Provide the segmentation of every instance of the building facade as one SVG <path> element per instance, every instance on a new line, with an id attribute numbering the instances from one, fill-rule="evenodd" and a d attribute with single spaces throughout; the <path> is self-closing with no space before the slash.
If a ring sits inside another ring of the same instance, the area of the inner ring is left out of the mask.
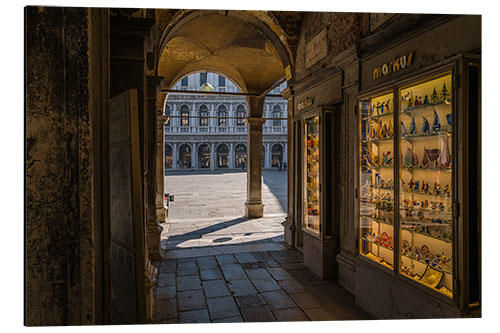
<path id="1" fill-rule="evenodd" d="M 165 169 L 198 169 L 202 170 L 229 169 L 242 169 L 247 167 L 247 126 L 244 120 L 247 115 L 247 106 L 244 98 L 238 96 L 178 94 L 169 94 L 164 107 L 164 114 L 171 117 L 165 125 Z M 262 168 L 278 168 L 280 164 L 287 160 L 287 122 L 286 117 L 287 101 L 278 97 L 267 97 L 264 105 L 263 118 L 271 118 L 264 123 L 263 127 Z M 209 84 L 210 89 L 216 92 L 239 92 L 239 88 L 223 76 L 213 73 L 201 72 L 184 77 L 174 86 L 174 90 L 199 90 L 202 85 Z M 285 82 L 271 91 L 270 94 L 279 94 L 286 86 Z"/>

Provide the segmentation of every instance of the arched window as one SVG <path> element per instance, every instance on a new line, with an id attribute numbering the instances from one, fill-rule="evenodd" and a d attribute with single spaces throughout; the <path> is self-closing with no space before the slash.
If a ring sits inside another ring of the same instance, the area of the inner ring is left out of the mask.
<path id="1" fill-rule="evenodd" d="M 247 164 L 247 150 L 245 145 L 241 143 L 236 145 L 235 150 L 235 167 L 238 168 L 246 168 Z"/>
<path id="2" fill-rule="evenodd" d="M 189 127 L 189 107 L 186 105 L 182 105 L 180 109 L 181 122 L 181 126 L 184 127 Z"/>
<path id="3" fill-rule="evenodd" d="M 218 126 L 221 127 L 227 127 L 227 111 L 226 106 L 222 105 L 221 104 L 218 108 L 217 116 L 219 117 L 218 120 Z"/>
<path id="4" fill-rule="evenodd" d="M 172 162 L 173 158 L 172 153 L 172 147 L 168 144 L 166 144 L 165 147 L 165 168 L 167 169 L 171 169 L 172 167 Z"/>
<path id="5" fill-rule="evenodd" d="M 281 144 L 277 143 L 271 147 L 271 161 L 272 167 L 279 167 L 279 165 L 283 160 L 283 148 Z"/>
<path id="6" fill-rule="evenodd" d="M 279 105 L 275 105 L 273 108 L 272 113 L 272 118 L 281 118 L 281 108 Z M 277 119 L 273 119 L 273 127 L 280 127 L 281 125 L 281 120 Z"/>
<path id="7" fill-rule="evenodd" d="M 188 144 L 182 144 L 179 148 L 179 153 L 178 168 L 191 168 L 191 146 Z"/>
<path id="8" fill-rule="evenodd" d="M 225 144 L 221 144 L 219 145 L 218 145 L 216 150 L 217 154 L 217 167 L 220 168 L 228 168 L 229 166 L 229 149 L 227 145 Z"/>
<path id="9" fill-rule="evenodd" d="M 209 126 L 209 120 L 208 115 L 209 117 L 208 107 L 205 105 L 201 105 L 199 109 L 199 114 L 200 118 L 199 126 L 201 127 L 205 127 Z"/>
<path id="10" fill-rule="evenodd" d="M 165 106 L 164 115 L 166 116 L 170 116 L 171 114 L 171 110 L 169 105 L 167 103 Z M 169 127 L 170 125 L 170 119 L 165 123 L 165 127 Z"/>
<path id="11" fill-rule="evenodd" d="M 198 166 L 201 168 L 210 168 L 210 146 L 207 144 L 201 144 L 198 149 Z"/>
<path id="12" fill-rule="evenodd" d="M 236 109 L 236 117 L 238 117 L 237 121 L 236 122 L 236 126 L 240 127 L 245 125 L 244 120 L 245 116 L 245 107 L 242 105 L 238 105 Z"/>

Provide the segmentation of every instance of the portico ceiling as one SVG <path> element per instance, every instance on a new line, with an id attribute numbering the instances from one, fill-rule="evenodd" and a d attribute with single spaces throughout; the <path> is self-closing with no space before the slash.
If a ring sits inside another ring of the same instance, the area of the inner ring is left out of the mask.
<path id="1" fill-rule="evenodd" d="M 206 70 L 223 74 L 239 85 L 242 91 L 252 93 L 261 93 L 270 87 L 284 76 L 284 51 L 279 39 L 267 25 L 260 23 L 254 15 L 228 11 L 200 11 L 191 13 L 174 25 L 164 36 L 158 66 L 158 75 L 164 77 L 166 85 L 171 86 L 182 77 L 193 72 Z"/>

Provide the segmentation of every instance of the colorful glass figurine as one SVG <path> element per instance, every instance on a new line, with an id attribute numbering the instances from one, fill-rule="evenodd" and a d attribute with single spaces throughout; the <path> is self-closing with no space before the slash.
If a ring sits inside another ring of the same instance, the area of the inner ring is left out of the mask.
<path id="1" fill-rule="evenodd" d="M 412 191 L 417 192 L 419 191 L 419 181 L 416 181 L 414 186 L 414 190 Z"/>
<path id="2" fill-rule="evenodd" d="M 443 192 L 444 196 L 448 197 L 450 195 L 449 190 L 449 184 L 446 184 L 444 187 L 444 188 Z"/>
<path id="3" fill-rule="evenodd" d="M 415 120 L 413 115 L 412 113 L 410 126 L 409 130 L 409 134 L 411 135 L 415 135 L 416 133 L 416 129 Z"/>
<path id="4" fill-rule="evenodd" d="M 369 126 L 368 135 L 368 139 L 375 139 L 375 135 L 376 135 L 375 131 L 376 123 L 372 121 L 368 126 Z"/>
<path id="5" fill-rule="evenodd" d="M 433 92 L 430 98 L 432 103 L 436 103 L 438 101 L 438 97 L 437 92 L 435 87 L 434 86 Z"/>
<path id="6" fill-rule="evenodd" d="M 390 99 L 386 101 L 385 104 L 386 112 L 389 113 L 390 113 L 390 108 L 389 104 L 391 100 L 392 99 Z"/>
<path id="7" fill-rule="evenodd" d="M 433 132 L 436 133 L 440 131 L 440 120 L 437 112 L 434 109 L 434 117 L 433 128 Z"/>
<path id="8" fill-rule="evenodd" d="M 452 124 L 452 114 L 450 113 L 451 114 L 447 114 L 446 117 L 448 125 L 451 126 Z"/>
<path id="9" fill-rule="evenodd" d="M 401 101 L 402 103 L 406 103 L 408 108 L 409 107 L 412 105 L 411 99 L 412 100 L 411 96 L 413 94 L 410 91 L 408 92 L 401 97 Z"/>
<path id="10" fill-rule="evenodd" d="M 449 149 L 448 145 L 448 141 L 446 138 L 442 138 L 440 141 L 441 153 L 440 153 L 438 161 L 439 161 L 439 165 L 444 168 L 448 168 L 451 167 L 451 161 Z"/>
<path id="11" fill-rule="evenodd" d="M 392 138 L 394 133 L 394 129 L 392 125 L 392 121 L 390 120 L 389 119 L 389 123 L 387 135 L 388 138 Z"/>
<path id="12" fill-rule="evenodd" d="M 383 114 L 384 112 L 385 102 L 382 102 L 380 106 L 380 114 Z"/>
<path id="13" fill-rule="evenodd" d="M 401 136 L 404 137 L 408 134 L 407 130 L 403 122 L 401 120 Z"/>
<path id="14" fill-rule="evenodd" d="M 423 105 L 427 105 L 430 104 L 429 98 L 428 95 L 425 95 L 423 103 Z"/>
<path id="15" fill-rule="evenodd" d="M 416 96 L 415 98 L 414 105 L 417 106 L 421 106 L 423 104 L 421 98 L 421 96 Z"/>
<path id="16" fill-rule="evenodd" d="M 441 149 L 426 149 L 424 146 L 424 155 L 422 163 L 423 168 L 424 167 L 436 167 L 437 161 L 441 153 Z"/>
<path id="17" fill-rule="evenodd" d="M 428 121 L 424 116 L 423 119 L 423 126 L 422 130 L 423 134 L 429 134 L 430 128 L 430 126 Z"/>
<path id="18" fill-rule="evenodd" d="M 447 100 L 447 97 L 451 95 L 449 94 L 445 83 L 443 83 L 443 87 L 441 91 L 441 95 L 444 102 L 448 101 Z"/>
<path id="19" fill-rule="evenodd" d="M 410 167 L 416 167 L 418 164 L 418 159 L 417 155 L 413 152 L 411 148 L 407 147 L 407 150 L 405 154 L 404 161 L 405 166 Z"/>
<path id="20" fill-rule="evenodd" d="M 381 134 L 382 126 L 382 122 L 380 119 L 379 123 L 376 124 L 375 131 L 375 137 L 379 139 L 383 138 L 382 137 Z"/>
<path id="21" fill-rule="evenodd" d="M 383 153 L 383 162 L 384 166 L 390 166 L 392 162 L 393 158 L 391 157 L 390 156 L 391 152 L 389 150 L 387 153 Z"/>
<path id="22" fill-rule="evenodd" d="M 412 192 L 414 191 L 414 187 L 415 183 L 413 182 L 413 178 L 408 184 L 409 188 L 409 191 Z"/>

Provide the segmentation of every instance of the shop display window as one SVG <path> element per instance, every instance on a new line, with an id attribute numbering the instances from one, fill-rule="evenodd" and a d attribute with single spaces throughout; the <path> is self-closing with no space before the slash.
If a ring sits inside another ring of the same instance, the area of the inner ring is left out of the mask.
<path id="1" fill-rule="evenodd" d="M 359 190 L 359 236 L 360 254 L 393 270 L 396 259 L 399 273 L 449 297 L 453 297 L 453 241 L 452 188 L 453 171 L 452 158 L 452 76 L 449 71 L 396 90 L 359 100 L 360 119 Z M 393 99 L 398 101 L 394 110 Z M 394 123 L 399 127 L 395 132 Z"/>
<path id="2" fill-rule="evenodd" d="M 452 134 L 451 73 L 442 76 L 399 89 L 399 121 L 401 128 L 398 139 L 401 158 L 399 165 L 399 181 L 400 251 L 399 256 L 401 273 L 414 279 L 451 297 L 453 288 L 453 249 L 452 238 L 453 230 L 452 207 Z"/>
<path id="3" fill-rule="evenodd" d="M 305 132 L 304 139 L 305 140 L 304 145 L 305 150 L 304 159 L 304 168 L 305 172 L 304 183 L 304 228 L 314 233 L 319 234 L 320 228 L 320 127 L 319 116 L 312 116 L 304 119 L 304 128 Z"/>
<path id="4" fill-rule="evenodd" d="M 361 114 L 360 129 L 361 136 L 360 141 L 361 160 L 360 161 L 360 246 L 361 254 L 392 269 L 394 257 L 393 251 L 394 243 L 394 182 L 393 178 L 394 170 L 394 161 L 393 146 L 394 142 L 393 111 L 393 92 L 360 101 L 359 109 Z"/>

